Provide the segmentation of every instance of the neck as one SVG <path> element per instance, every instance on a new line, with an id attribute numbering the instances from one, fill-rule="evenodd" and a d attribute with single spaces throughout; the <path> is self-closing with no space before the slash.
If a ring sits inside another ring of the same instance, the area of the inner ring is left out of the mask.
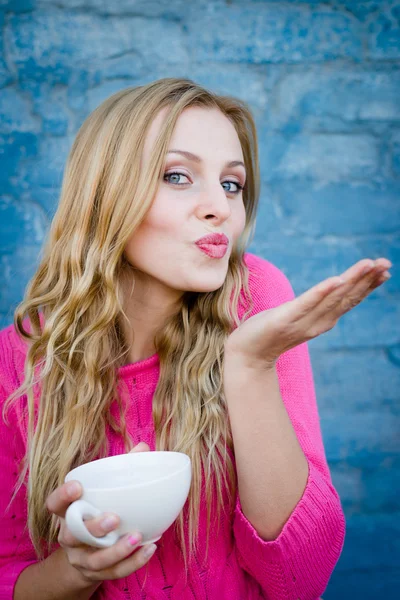
<path id="1" fill-rule="evenodd" d="M 126 358 L 126 363 L 128 364 L 140 361 L 150 357 L 156 352 L 154 341 L 155 336 L 165 325 L 168 319 L 179 310 L 182 294 L 168 289 L 157 284 L 153 285 L 143 281 L 135 275 L 135 285 L 131 294 L 125 293 L 124 312 L 128 319 L 122 319 L 122 326 L 125 339 L 129 348 L 129 353 Z"/>

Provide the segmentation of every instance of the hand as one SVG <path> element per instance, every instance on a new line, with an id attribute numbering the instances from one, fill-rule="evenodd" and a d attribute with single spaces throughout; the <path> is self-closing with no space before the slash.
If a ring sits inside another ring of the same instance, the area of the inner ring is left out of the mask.
<path id="1" fill-rule="evenodd" d="M 65 524 L 65 513 L 69 505 L 82 495 L 82 488 L 78 481 L 71 481 L 60 486 L 49 495 L 46 501 L 46 505 L 49 511 L 59 516 L 60 524 L 60 530 L 58 538 L 58 542 L 65 552 L 69 562 L 79 574 L 82 582 L 89 583 L 100 583 L 105 580 L 111 580 L 125 577 L 142 567 L 150 560 L 151 556 L 146 556 L 145 552 L 151 546 L 145 545 L 135 552 L 142 538 L 140 533 L 133 532 L 124 536 L 109 548 L 97 549 L 84 544 L 75 538 Z M 119 523 L 119 516 L 108 513 L 85 521 L 88 531 L 95 536 L 102 537 L 106 533 L 117 528 Z M 142 441 L 130 451 L 132 452 L 149 451 L 149 446 Z M 102 520 L 106 517 L 114 518 L 114 523 L 104 524 Z M 73 484 L 77 484 L 77 491 L 71 491 Z"/>
<path id="2" fill-rule="evenodd" d="M 357 305 L 385 280 L 381 275 L 393 265 L 385 258 L 376 259 L 374 268 L 365 275 L 364 270 L 371 261 L 363 260 L 352 266 L 340 276 L 344 281 L 338 288 L 339 277 L 331 277 L 321 282 L 294 299 L 275 308 L 266 310 L 251 317 L 235 329 L 226 340 L 225 346 L 226 356 L 240 357 L 250 367 L 273 368 L 281 354 L 298 345 L 322 334 L 333 328 L 341 316 Z"/>

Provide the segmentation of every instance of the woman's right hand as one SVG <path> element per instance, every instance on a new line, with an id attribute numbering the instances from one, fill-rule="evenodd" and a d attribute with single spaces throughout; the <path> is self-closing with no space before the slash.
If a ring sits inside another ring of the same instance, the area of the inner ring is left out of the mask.
<path id="1" fill-rule="evenodd" d="M 65 552 L 69 562 L 79 574 L 82 581 L 89 584 L 100 583 L 106 580 L 113 580 L 128 576 L 145 565 L 150 559 L 157 547 L 153 544 L 143 546 L 137 549 L 142 538 L 140 532 L 133 532 L 122 537 L 110 547 L 100 549 L 84 544 L 79 540 L 75 538 L 67 527 L 65 521 L 65 514 L 68 506 L 82 495 L 82 488 L 78 481 L 68 481 L 57 488 L 47 497 L 46 504 L 48 510 L 59 517 L 60 527 L 58 542 Z M 89 533 L 97 537 L 101 537 L 118 527 L 119 519 L 117 515 L 109 513 L 84 521 Z M 114 522 L 107 525 L 103 521 L 108 517 L 114 518 Z M 141 451 L 137 445 L 133 451 Z M 145 553 L 151 549 L 150 555 Z"/>

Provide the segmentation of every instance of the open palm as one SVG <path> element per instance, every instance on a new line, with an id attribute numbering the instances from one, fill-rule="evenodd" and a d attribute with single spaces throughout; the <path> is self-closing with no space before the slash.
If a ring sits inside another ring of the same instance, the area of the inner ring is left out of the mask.
<path id="1" fill-rule="evenodd" d="M 393 265 L 386 258 L 380 258 L 374 261 L 364 259 L 353 265 L 339 277 L 331 277 L 319 283 L 294 299 L 275 308 L 263 311 L 249 318 L 230 334 L 226 343 L 226 351 L 241 356 L 251 365 L 273 366 L 282 353 L 333 328 L 340 317 L 356 306 L 376 288 L 385 281 L 383 273 Z M 372 264 L 372 268 L 366 273 L 366 268 Z"/>

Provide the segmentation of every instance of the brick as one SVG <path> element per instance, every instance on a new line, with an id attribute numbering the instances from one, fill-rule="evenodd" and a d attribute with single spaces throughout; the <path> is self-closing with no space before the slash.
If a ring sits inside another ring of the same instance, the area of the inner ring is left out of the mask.
<path id="1" fill-rule="evenodd" d="M 30 188 L 29 198 L 34 202 L 41 206 L 47 218 L 51 221 L 56 211 L 58 205 L 60 193 L 60 189 L 56 186 L 52 186 L 48 187 L 45 185 L 36 184 Z"/>
<path id="2" fill-rule="evenodd" d="M 88 89 L 87 96 L 88 110 L 89 114 L 91 112 L 111 95 L 127 87 L 126 81 L 119 79 L 113 79 L 111 80 L 106 80 L 102 82 L 98 85 Z"/>
<path id="3" fill-rule="evenodd" d="M 31 89 L 33 100 L 34 111 L 41 117 L 42 123 L 42 132 L 58 136 L 65 136 L 68 131 L 69 118 L 67 108 L 67 87 L 61 84 L 53 84 L 32 82 Z"/>
<path id="4" fill-rule="evenodd" d="M 33 73 L 37 80 L 47 80 L 48 75 L 54 80 L 66 83 L 77 64 L 85 63 L 87 68 L 102 64 L 106 60 L 116 55 L 134 51 L 144 54 L 148 68 L 153 63 L 161 60 L 166 65 L 180 64 L 187 56 L 183 43 L 183 33 L 179 25 L 171 21 L 165 22 L 138 17 L 125 18 L 111 17 L 105 19 L 95 15 L 54 10 L 38 11 L 32 14 L 24 14 L 12 16 L 6 30 L 6 34 L 10 58 L 17 68 L 21 78 L 32 78 Z"/>
<path id="5" fill-rule="evenodd" d="M 114 58 L 110 58 L 103 63 L 97 66 L 94 76 L 94 80 L 95 84 L 101 84 L 104 79 L 136 79 L 143 76 L 146 70 L 146 63 L 144 57 L 140 54 L 133 51 L 132 52 Z M 130 82 L 126 81 L 126 86 L 130 85 Z"/>
<path id="6" fill-rule="evenodd" d="M 32 9 L 36 6 L 34 0 L 0 0 L 0 9 L 6 9 L 10 10 L 14 13 L 24 12 Z"/>
<path id="7" fill-rule="evenodd" d="M 67 103 L 69 108 L 77 112 L 84 111 L 84 116 L 73 130 L 77 130 L 84 119 L 86 115 L 87 105 L 87 90 L 89 86 L 89 73 L 83 69 L 76 68 L 69 79 L 67 91 Z"/>
<path id="8" fill-rule="evenodd" d="M 265 258 L 273 263 L 285 273 L 289 279 L 297 296 L 326 278 L 338 275 L 360 260 L 370 258 L 386 257 L 393 262 L 393 277 L 374 291 L 360 305 L 344 316 L 346 327 L 350 328 L 351 335 L 345 332 L 344 325 L 337 325 L 330 331 L 310 341 L 318 349 L 357 348 L 360 344 L 370 348 L 375 345 L 391 345 L 397 342 L 396 329 L 393 325 L 396 321 L 397 309 L 394 294 L 399 291 L 399 278 L 396 274 L 396 267 L 399 263 L 400 241 L 390 237 L 371 239 L 362 237 L 353 239 L 344 237 L 324 236 L 316 242 L 314 237 L 298 236 L 286 226 L 281 227 L 278 220 L 276 231 L 271 228 L 265 235 L 262 229 L 262 224 L 258 220 L 255 238 L 248 250 Z M 379 328 L 374 327 L 373 336 L 371 328 L 366 325 L 379 321 Z M 368 317 L 368 309 L 372 313 Z"/>
<path id="9" fill-rule="evenodd" d="M 359 235 L 396 233 L 400 228 L 400 211 L 398 205 L 400 194 L 400 183 L 386 183 L 373 186 L 349 181 L 324 185 L 317 184 L 310 182 L 293 180 L 295 181 L 277 181 L 270 184 L 271 192 L 282 210 L 283 219 L 296 233 L 315 237 L 323 235 L 352 236 Z"/>
<path id="10" fill-rule="evenodd" d="M 290 227 L 286 219 L 274 218 L 277 225 L 274 231 L 273 222 L 269 230 L 264 231 L 263 221 L 257 220 L 256 235 L 248 250 L 269 260 L 283 270 L 289 278 L 296 294 L 301 294 L 311 287 L 324 279 L 338 275 L 357 262 L 365 258 L 374 258 L 385 257 L 392 261 L 394 273 L 399 262 L 400 246 L 400 240 L 396 236 L 352 238 L 339 238 L 327 235 L 320 238 L 317 244 L 314 237 L 296 235 L 295 227 Z M 399 277 L 393 277 L 382 286 L 387 289 L 391 285 L 390 289 L 395 292 L 399 290 Z M 382 288 L 378 288 L 372 293 L 379 299 L 382 295 Z M 274 213 L 265 206 L 264 213 L 267 219 Z"/>
<path id="11" fill-rule="evenodd" d="M 93 13 L 105 16 L 112 15 L 159 17 L 167 18 L 172 17 L 181 18 L 184 10 L 188 8 L 186 0 L 170 0 L 166 3 L 155 0 L 151 1 L 147 0 L 120 0 L 115 3 L 104 0 L 58 0 L 56 5 L 68 10 L 75 9 L 85 9 L 85 12 Z M 54 0 L 40 0 L 40 5 L 52 7 L 54 4 Z M 200 5 L 207 0 L 197 0 Z"/>
<path id="12" fill-rule="evenodd" d="M 3 194 L 13 194 L 18 188 L 17 178 L 22 164 L 27 160 L 37 155 L 38 137 L 31 133 L 19 132 L 13 132 L 12 134 L 0 136 L 0 156 L 2 168 L 0 170 L 0 188 Z"/>
<path id="13" fill-rule="evenodd" d="M 259 150 L 260 172 L 262 178 L 264 182 L 269 182 L 279 177 L 279 170 L 281 163 L 285 156 L 288 150 L 288 142 L 284 134 L 281 132 L 271 130 L 267 127 L 265 127 L 265 123 L 258 123 L 257 129 Z"/>
<path id="14" fill-rule="evenodd" d="M 393 346 L 389 348 L 387 352 L 389 360 L 394 364 L 399 367 L 400 367 L 400 345 L 398 346 Z"/>
<path id="15" fill-rule="evenodd" d="M 398 453 L 398 435 L 400 424 L 400 419 L 398 414 L 394 416 L 390 410 L 385 405 L 376 411 L 367 411 L 355 414 L 348 413 L 346 407 L 346 397 L 344 397 L 342 413 L 334 416 L 321 415 L 321 424 L 324 443 L 328 460 L 337 461 L 357 456 L 358 458 L 366 461 L 371 454 L 378 454 L 382 455 Z"/>
<path id="16" fill-rule="evenodd" d="M 389 3 L 385 2 L 377 14 L 375 19 L 371 20 L 368 27 L 369 39 L 367 57 L 375 60 L 384 59 L 400 59 L 400 7 L 398 2 Z"/>
<path id="17" fill-rule="evenodd" d="M 369 569 L 381 569 L 381 579 L 386 579 L 382 570 L 387 569 L 398 569 L 398 558 L 400 550 L 400 528 L 396 511 L 388 514 L 383 513 L 373 514 L 361 514 L 349 516 L 346 520 L 346 537 L 340 567 L 338 564 L 338 571 L 346 572 L 349 578 L 349 571 L 364 569 L 363 578 L 367 573 Z M 375 598 L 384 598 L 384 595 L 376 595 Z M 368 593 L 367 598 L 373 598 Z"/>
<path id="18" fill-rule="evenodd" d="M 8 311 L 4 313 L 0 313 L 0 330 L 12 324 L 13 320 L 12 312 L 13 311 L 9 310 Z"/>
<path id="19" fill-rule="evenodd" d="M 7 66 L 2 57 L 0 57 L 0 88 L 4 87 L 12 82 L 13 78 Z M 1 44 L 1 39 L 0 42 Z"/>
<path id="20" fill-rule="evenodd" d="M 0 133 L 12 133 L 15 131 L 39 133 L 40 129 L 40 119 L 32 114 L 32 103 L 17 90 L 11 87 L 2 90 L 0 96 Z"/>
<path id="21" fill-rule="evenodd" d="M 0 87 L 4 87 L 12 82 L 13 78 L 11 73 L 2 55 L 0 55 Z M 4 15 L 1 11 L 1 3 L 0 5 L 0 48 L 4 47 L 3 33 L 4 23 Z"/>
<path id="22" fill-rule="evenodd" d="M 200 7 L 194 3 L 188 6 L 186 25 L 191 45 L 193 58 L 197 61 L 210 61 L 257 63 L 270 62 L 322 62 L 341 57 L 360 59 L 362 55 L 362 31 L 359 23 L 349 15 L 332 10 L 325 6 L 317 6 L 313 11 L 287 3 L 283 6 L 277 3 L 246 3 L 224 6 L 212 3 Z"/>
<path id="23" fill-rule="evenodd" d="M 50 187 L 55 190 L 59 190 L 61 186 L 63 174 L 69 150 L 72 144 L 72 139 L 68 137 L 57 138 L 43 136 L 40 142 L 40 149 L 37 158 L 32 165 L 29 174 L 29 180 L 34 186 L 39 185 L 45 187 Z"/>
<path id="24" fill-rule="evenodd" d="M 400 70 L 394 65 L 389 69 L 375 70 L 356 68 L 348 69 L 332 66 L 327 70 L 317 66 L 292 72 L 284 75 L 274 91 L 270 110 L 267 116 L 269 125 L 274 128 L 286 126 L 293 122 L 301 122 L 302 127 L 316 128 L 325 126 L 328 121 L 330 128 L 334 125 L 339 128 L 345 124 L 369 121 L 400 121 Z"/>
<path id="25" fill-rule="evenodd" d="M 35 272 L 40 262 L 40 256 L 41 246 L 37 245 L 31 244 L 26 240 L 24 244 L 20 246 L 11 254 L 0 255 L 1 280 L 0 278 L 2 292 L 0 295 L 0 313 L 2 314 L 12 322 L 12 313 L 23 298 L 27 284 Z"/>
<path id="26" fill-rule="evenodd" d="M 398 567 L 392 567 L 380 566 L 377 568 L 371 567 L 367 569 L 351 569 L 351 565 L 354 564 L 353 560 L 354 552 L 350 551 L 345 553 L 343 558 L 339 560 L 338 564 L 329 581 L 329 585 L 323 595 L 323 600 L 335 600 L 339 598 L 345 600 L 351 600 L 355 590 L 362 600 L 370 600 L 395 598 L 395 595 L 400 587 L 400 575 Z M 366 538 L 364 541 L 368 546 L 377 556 L 387 556 L 387 540 L 379 538 L 379 531 L 377 531 L 374 538 Z M 346 564 L 348 568 L 345 572 L 340 570 L 341 564 Z M 358 546 L 356 551 L 364 553 L 364 547 Z M 347 543 L 350 544 L 351 540 L 345 540 L 345 549 L 347 550 Z"/>
<path id="27" fill-rule="evenodd" d="M 382 289 L 382 295 L 400 293 L 400 279 L 399 275 L 400 257 L 400 237 L 397 232 L 392 236 L 374 236 L 362 237 L 357 240 L 357 245 L 363 257 L 372 257 L 373 259 L 381 257 L 386 257 L 392 262 L 393 266 L 391 269 L 392 277 L 384 284 L 383 288 L 378 289 L 374 293 L 378 296 Z"/>
<path id="28" fill-rule="evenodd" d="M 347 518 L 361 513 L 370 515 L 372 520 L 376 513 L 388 513 L 396 511 L 398 503 L 398 491 L 393 484 L 393 473 L 400 471 L 400 454 L 394 455 L 371 455 L 363 460 L 356 457 L 329 464 L 334 485 L 338 492 Z"/>
<path id="29" fill-rule="evenodd" d="M 394 364 L 388 357 L 382 348 L 360 348 L 356 351 L 349 351 L 345 349 L 339 349 L 334 352 L 327 350 L 316 349 L 314 344 L 310 341 L 309 346 L 319 409 L 323 418 L 340 417 L 343 413 L 345 405 L 347 414 L 352 416 L 356 419 L 359 414 L 374 412 L 378 412 L 380 408 L 393 414 L 393 418 L 400 418 L 400 413 L 398 406 L 398 391 L 400 387 L 400 372 L 399 365 Z"/>
<path id="30" fill-rule="evenodd" d="M 377 141 L 373 136 L 366 134 L 345 135 L 341 134 L 301 134 L 293 138 L 288 142 L 287 147 L 279 163 L 271 175 L 288 178 L 299 177 L 308 177 L 312 179 L 322 180 L 326 183 L 338 181 L 342 179 L 363 179 L 372 177 L 377 173 L 379 162 L 379 146 Z"/>
<path id="31" fill-rule="evenodd" d="M 321 336 L 312 340 L 315 348 L 328 347 L 332 349 L 342 348 L 373 347 L 386 347 L 400 342 L 400 329 L 397 325 L 400 321 L 400 309 L 398 300 L 395 295 L 391 296 L 382 292 L 379 296 L 375 290 L 371 295 L 367 297 L 356 307 L 341 317 L 332 330 L 324 334 L 328 339 L 322 340 Z"/>
<path id="32" fill-rule="evenodd" d="M 366 23 L 375 18 L 383 4 L 387 4 L 396 0 L 333 0 L 338 7 L 342 10 L 344 9 L 355 16 L 361 23 Z"/>
<path id="33" fill-rule="evenodd" d="M 6 29 L 6 33 L 10 47 L 10 55 L 17 66 L 32 59 L 32 65 L 39 65 L 45 68 L 55 68 L 59 62 L 66 66 L 72 66 L 78 60 L 103 60 L 112 55 L 130 49 L 130 43 L 123 29 L 119 32 L 116 22 L 111 19 L 107 20 L 84 14 L 69 13 L 55 10 L 46 12 L 37 10 L 32 14 L 25 14 L 12 16 Z"/>
<path id="34" fill-rule="evenodd" d="M 243 65 L 229 64 L 225 65 L 223 70 L 218 63 L 193 65 L 188 76 L 195 81 L 218 94 L 234 96 L 248 103 L 253 111 L 256 109 L 263 109 L 266 107 L 268 98 L 268 91 L 265 80 L 265 74 L 259 70 L 256 66 L 250 66 L 243 70 Z"/>
<path id="35" fill-rule="evenodd" d="M 43 212 L 38 205 L 28 201 L 14 200 L 6 196 L 0 196 L 0 252 L 6 252 L 15 251 L 17 247 L 25 245 L 28 240 L 28 244 L 40 245 L 43 241 L 48 225 L 44 216 Z"/>
<path id="36" fill-rule="evenodd" d="M 391 162 L 392 166 L 392 170 L 395 177 L 400 178 L 400 130 L 398 130 L 392 135 L 391 146 L 391 156 L 392 160 Z"/>

